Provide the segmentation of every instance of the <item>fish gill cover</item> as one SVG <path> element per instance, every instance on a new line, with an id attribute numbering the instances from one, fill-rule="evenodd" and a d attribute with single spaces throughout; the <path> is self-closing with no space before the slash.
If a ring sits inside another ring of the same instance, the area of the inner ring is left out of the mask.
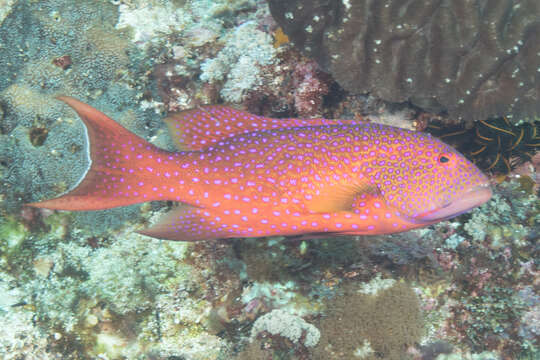
<path id="1" fill-rule="evenodd" d="M 378 97 L 394 102 L 410 101 L 417 106 L 432 111 L 446 111 L 453 117 L 475 120 L 511 114 L 517 117 L 532 117 L 540 115 L 540 2 L 533 0 L 518 1 L 496 0 L 489 1 L 441 0 L 406 1 L 402 0 L 381 1 L 361 0 L 355 1 L 335 0 L 291 1 L 269 0 L 270 9 L 274 17 L 297 47 L 314 59 L 335 78 L 342 87 L 353 93 L 371 93 Z"/>

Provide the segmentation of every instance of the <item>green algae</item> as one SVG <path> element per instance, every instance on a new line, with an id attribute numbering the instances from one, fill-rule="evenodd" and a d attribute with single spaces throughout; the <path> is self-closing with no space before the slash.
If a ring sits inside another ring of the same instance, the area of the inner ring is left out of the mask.
<path id="1" fill-rule="evenodd" d="M 515 325 L 522 316 L 526 308 L 525 303 L 517 295 L 514 289 L 496 286 L 484 288 L 482 294 L 478 296 L 462 299 L 461 308 L 472 316 L 455 319 L 457 326 L 464 328 L 467 339 L 475 351 L 480 351 L 485 350 L 487 344 L 496 342 L 509 335 L 514 333 L 517 330 Z M 527 353 L 528 349 L 522 348 L 523 353 Z"/>
<path id="2" fill-rule="evenodd" d="M 9 216 L 0 218 L 0 247 L 2 254 L 7 255 L 11 254 L 16 253 L 19 248 L 27 235 L 28 235 L 28 232 L 24 225 L 13 216 Z"/>

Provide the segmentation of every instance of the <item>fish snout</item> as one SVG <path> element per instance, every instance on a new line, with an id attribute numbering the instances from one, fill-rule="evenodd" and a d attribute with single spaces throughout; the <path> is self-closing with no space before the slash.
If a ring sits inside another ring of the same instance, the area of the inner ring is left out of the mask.
<path id="1" fill-rule="evenodd" d="M 470 188 L 463 193 L 458 195 L 455 199 L 438 209 L 436 209 L 420 215 L 416 218 L 420 220 L 428 222 L 436 221 L 440 221 L 457 216 L 483 204 L 490 200 L 492 196 L 492 191 L 489 182 L 485 182 Z"/>

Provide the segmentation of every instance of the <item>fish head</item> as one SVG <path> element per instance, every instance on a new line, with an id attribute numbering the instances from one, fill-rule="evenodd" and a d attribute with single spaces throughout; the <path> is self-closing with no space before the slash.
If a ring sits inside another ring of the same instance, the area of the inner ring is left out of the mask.
<path id="1" fill-rule="evenodd" d="M 377 185 L 387 204 L 395 209 L 403 216 L 415 222 L 429 224 L 454 217 L 481 205 L 489 200 L 492 195 L 489 179 L 480 169 L 461 154 L 450 146 L 428 134 L 418 133 L 408 134 L 408 141 L 390 150 L 395 154 L 394 168 L 391 176 L 386 176 L 390 181 L 379 178 Z"/>

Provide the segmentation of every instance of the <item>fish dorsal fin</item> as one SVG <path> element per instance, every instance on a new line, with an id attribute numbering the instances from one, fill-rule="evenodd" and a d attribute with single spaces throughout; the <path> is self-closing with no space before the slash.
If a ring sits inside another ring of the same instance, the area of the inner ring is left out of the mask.
<path id="1" fill-rule="evenodd" d="M 350 120 L 339 120 L 319 118 L 315 119 L 307 119 L 287 118 L 281 119 L 269 118 L 252 114 L 248 112 L 221 105 L 209 105 L 198 108 L 170 114 L 163 120 L 167 123 L 171 135 L 177 147 L 183 151 L 198 151 L 203 150 L 222 140 L 239 134 L 261 130 L 265 130 L 294 127 L 325 125 L 333 125 L 354 122 Z"/>
<path id="2" fill-rule="evenodd" d="M 342 211 L 352 211 L 355 203 L 359 197 L 365 194 L 375 198 L 379 195 L 378 188 L 374 185 L 364 182 L 356 182 L 358 183 L 340 184 L 335 184 L 327 186 L 319 190 L 319 194 L 307 202 L 306 205 L 307 210 L 313 213 L 332 213 Z"/>

